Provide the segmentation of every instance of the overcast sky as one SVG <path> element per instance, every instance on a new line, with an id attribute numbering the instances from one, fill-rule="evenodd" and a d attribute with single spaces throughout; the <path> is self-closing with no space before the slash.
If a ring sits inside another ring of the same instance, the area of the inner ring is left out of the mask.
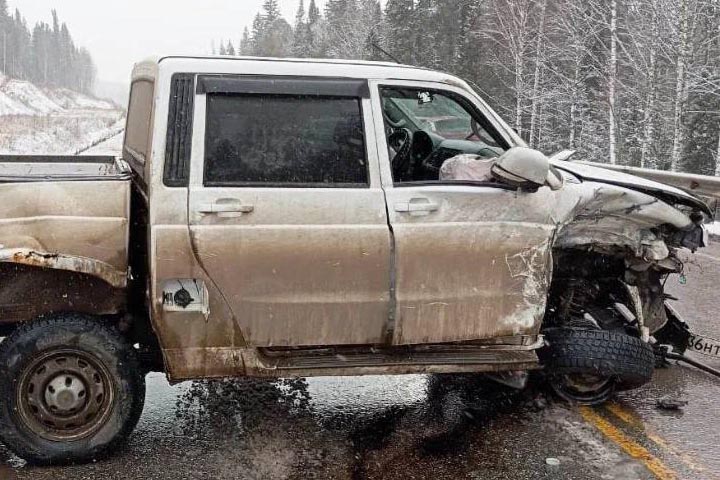
<path id="1" fill-rule="evenodd" d="M 254 15 L 260 10 L 263 0 L 7 0 L 11 11 L 18 7 L 31 28 L 39 19 L 51 23 L 51 9 L 56 9 L 61 21 L 66 22 L 76 43 L 89 49 L 98 67 L 98 78 L 105 81 L 128 82 L 133 63 L 153 54 L 181 53 L 186 54 L 210 54 L 211 40 L 231 39 L 236 46 L 239 41 L 244 27 L 251 26 Z M 292 24 L 299 0 L 278 0 L 285 18 Z M 322 9 L 326 0 L 315 0 Z"/>

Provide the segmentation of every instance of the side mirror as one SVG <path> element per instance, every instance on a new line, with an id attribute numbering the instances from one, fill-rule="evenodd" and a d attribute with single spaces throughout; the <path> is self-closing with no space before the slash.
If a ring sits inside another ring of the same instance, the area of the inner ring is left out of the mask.
<path id="1" fill-rule="evenodd" d="M 495 162 L 491 171 L 494 177 L 500 181 L 520 188 L 535 189 L 546 185 L 555 190 L 561 188 L 563 183 L 562 176 L 551 168 L 548 157 L 536 150 L 524 147 L 513 147 L 501 155 Z"/>

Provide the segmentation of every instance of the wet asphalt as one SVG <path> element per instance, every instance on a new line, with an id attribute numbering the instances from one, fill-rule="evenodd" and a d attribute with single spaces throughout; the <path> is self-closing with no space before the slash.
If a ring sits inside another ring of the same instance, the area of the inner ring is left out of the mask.
<path id="1" fill-rule="evenodd" d="M 269 381 L 251 379 L 193 382 L 170 386 L 159 373 L 148 376 L 148 394 L 143 418 L 127 444 L 107 458 L 85 465 L 48 468 L 32 468 L 0 446 L 0 480 L 43 479 L 275 479 L 280 478 L 401 479 L 642 479 L 663 478 L 720 479 L 720 380 L 690 367 L 674 366 L 656 371 L 653 382 L 640 389 L 622 394 L 606 406 L 591 408 L 577 407 L 554 401 L 539 384 L 519 393 L 474 376 L 418 376 L 321 378 Z M 703 250 L 693 263 L 686 264 L 687 284 L 680 284 L 676 276 L 668 281 L 668 291 L 680 299 L 675 305 L 696 332 L 720 337 L 717 287 L 720 283 L 720 243 Z M 657 409 L 657 399 L 666 395 L 689 402 L 678 412 Z M 710 362 L 719 369 L 720 362 Z"/>

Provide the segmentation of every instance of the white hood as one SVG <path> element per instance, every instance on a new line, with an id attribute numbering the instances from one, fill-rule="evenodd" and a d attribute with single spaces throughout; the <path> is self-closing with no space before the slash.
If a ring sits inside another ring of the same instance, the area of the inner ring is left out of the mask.
<path id="1" fill-rule="evenodd" d="M 566 171 L 578 177 L 582 180 L 600 182 L 620 186 L 655 196 L 670 204 L 676 203 L 692 207 L 709 215 L 713 215 L 707 204 L 697 197 L 678 188 L 632 175 L 607 169 L 571 162 L 551 159 L 551 164 L 558 169 Z"/>

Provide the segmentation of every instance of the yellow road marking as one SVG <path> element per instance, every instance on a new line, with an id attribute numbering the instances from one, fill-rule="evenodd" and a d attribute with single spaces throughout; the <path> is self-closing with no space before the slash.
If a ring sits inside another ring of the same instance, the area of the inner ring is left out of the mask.
<path id="1" fill-rule="evenodd" d="M 604 403 L 604 407 L 624 422 L 634 427 L 639 428 L 645 427 L 640 419 L 631 412 L 624 408 L 620 405 L 614 402 L 609 402 L 605 404 Z"/>
<path id="2" fill-rule="evenodd" d="M 579 409 L 580 413 L 584 419 L 595 427 L 607 438 L 617 445 L 625 452 L 632 457 L 642 462 L 646 467 L 656 478 L 664 480 L 675 480 L 677 477 L 676 473 L 665 465 L 645 448 L 630 438 L 620 430 L 592 409 L 582 405 Z"/>
<path id="3" fill-rule="evenodd" d="M 627 424 L 635 428 L 642 429 L 645 437 L 663 449 L 669 452 L 680 459 L 687 467 L 694 471 L 698 472 L 709 473 L 708 469 L 702 465 L 698 465 L 689 455 L 679 450 L 671 445 L 662 437 L 647 427 L 639 417 L 618 403 L 610 402 L 603 406 L 614 415 Z M 714 474 L 711 478 L 720 478 Z"/>

